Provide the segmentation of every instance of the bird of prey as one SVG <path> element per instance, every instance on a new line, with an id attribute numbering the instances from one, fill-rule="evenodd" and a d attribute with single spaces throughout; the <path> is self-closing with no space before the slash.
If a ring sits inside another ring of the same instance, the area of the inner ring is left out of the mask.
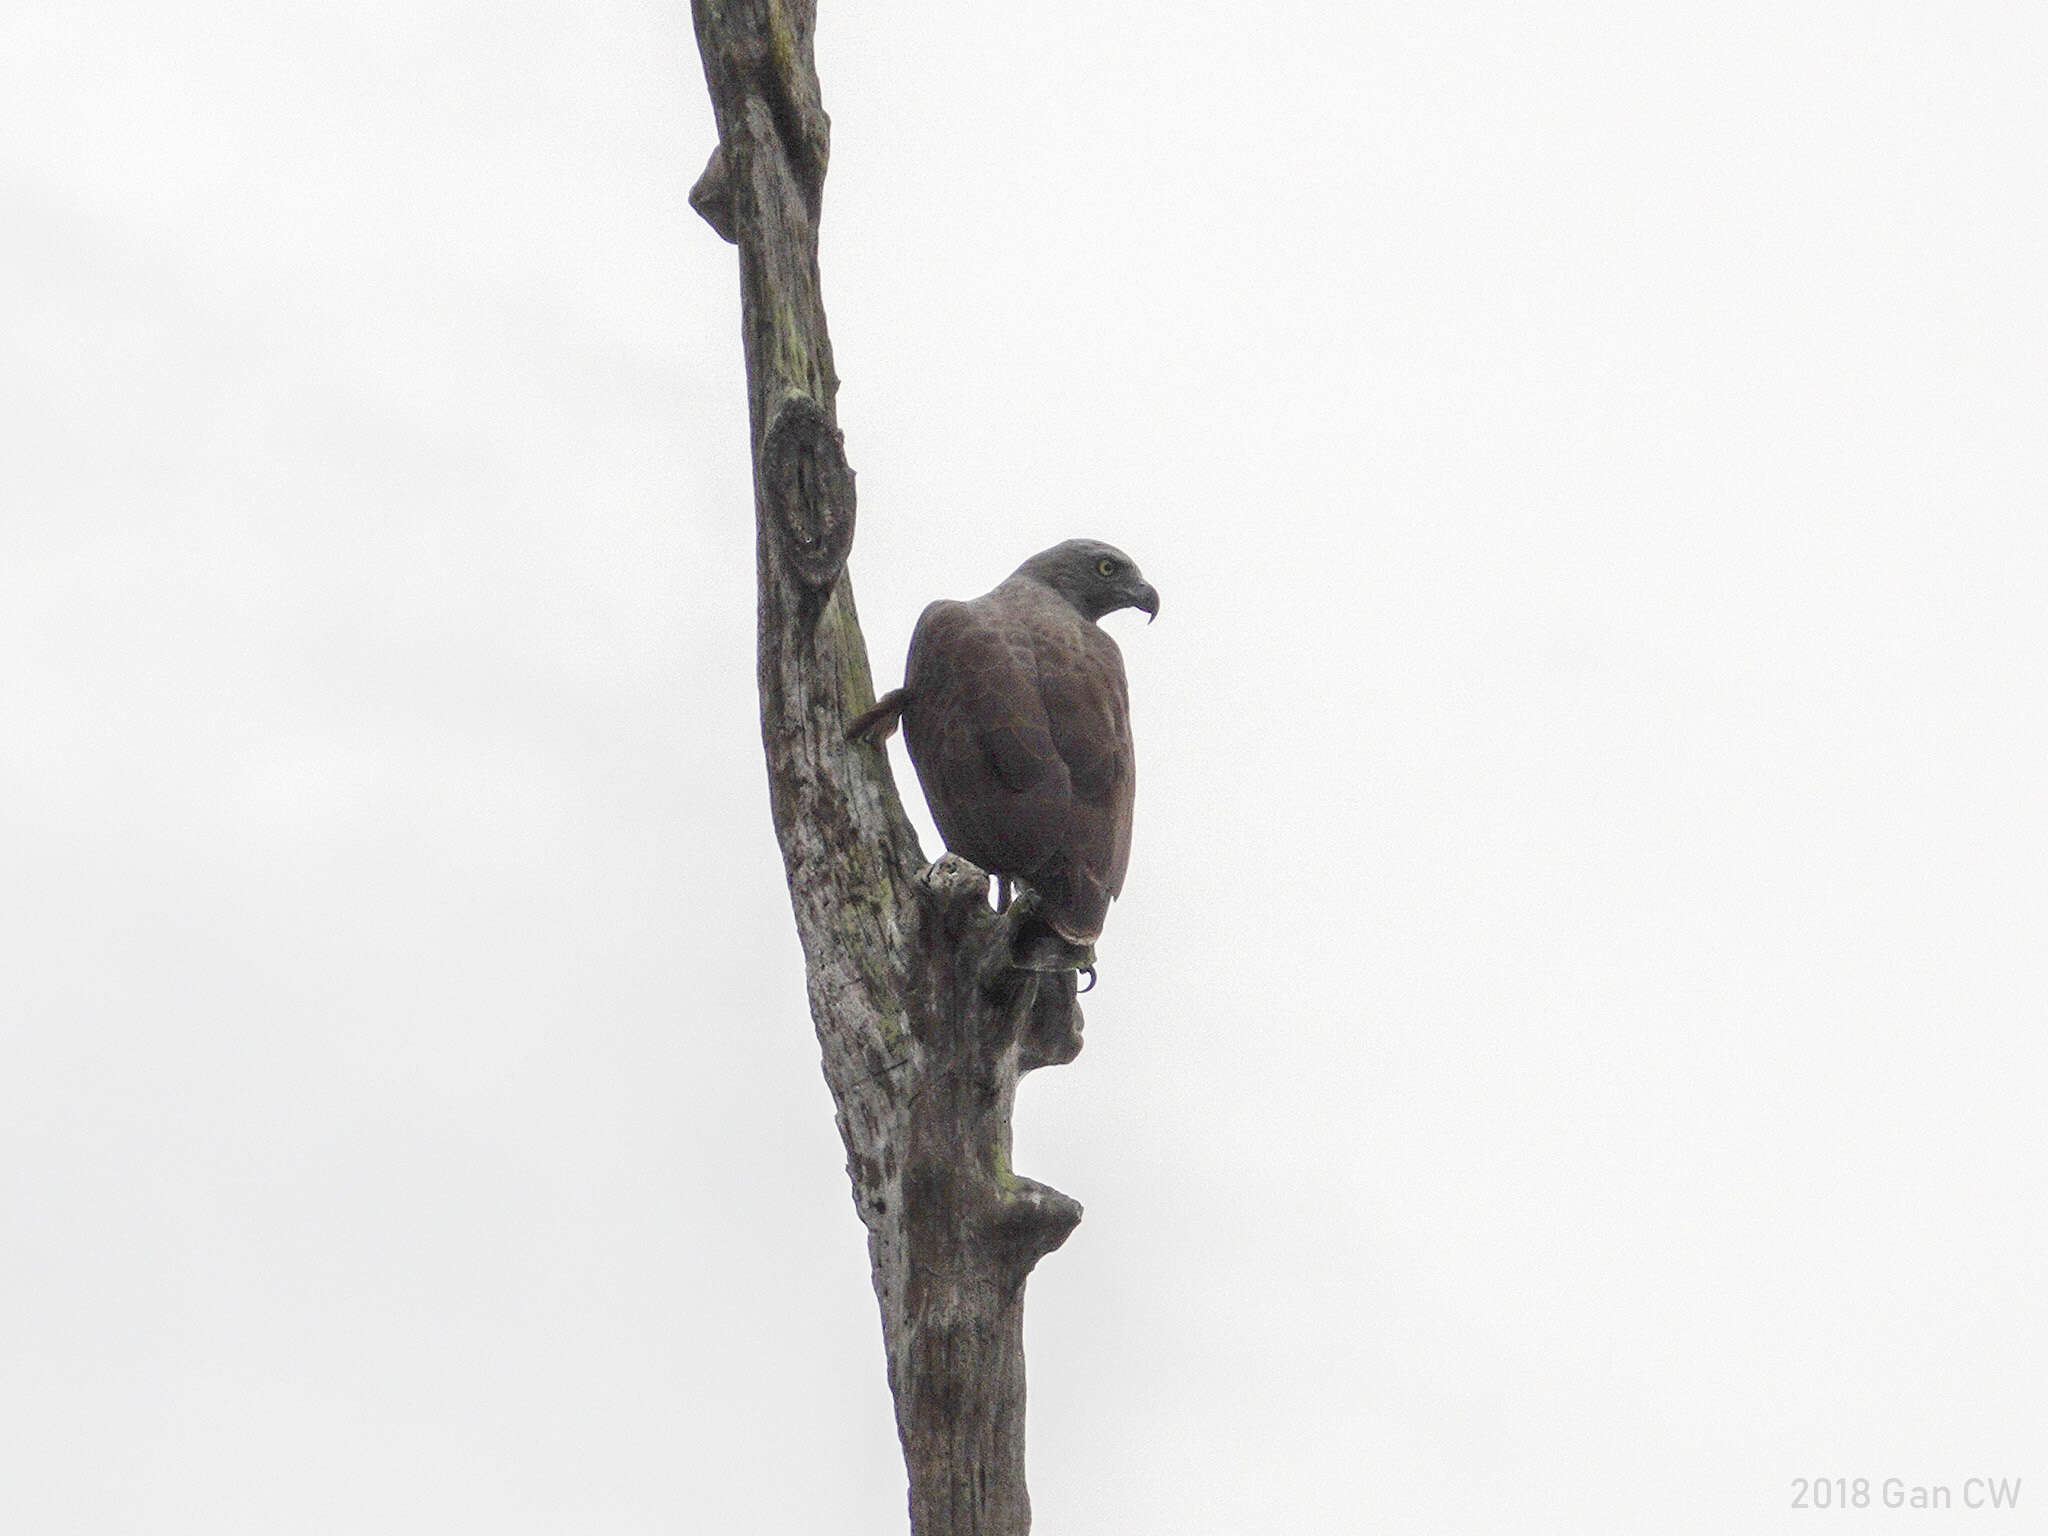
<path id="1" fill-rule="evenodd" d="M 1160 598 L 1127 554 L 1101 541 L 1074 538 L 1031 557 L 993 591 L 969 601 L 938 600 L 924 610 L 913 633 L 902 686 L 849 725 L 848 737 L 882 742 L 902 720 L 908 749 L 941 836 L 955 854 L 999 877 L 999 892 L 1013 879 L 1037 893 L 1046 923 L 1069 944 L 1092 945 L 1124 880 L 1130 849 L 1135 772 L 1126 679 L 1119 647 L 1095 621 L 1127 606 L 1156 618 Z"/>

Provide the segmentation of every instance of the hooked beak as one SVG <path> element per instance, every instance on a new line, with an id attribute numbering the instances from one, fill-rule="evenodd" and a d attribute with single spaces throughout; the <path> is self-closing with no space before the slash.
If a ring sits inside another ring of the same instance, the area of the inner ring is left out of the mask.
<path id="1" fill-rule="evenodd" d="M 1156 619 L 1160 601 L 1158 591 L 1148 583 L 1141 586 L 1131 605 L 1148 615 L 1148 624 Z"/>

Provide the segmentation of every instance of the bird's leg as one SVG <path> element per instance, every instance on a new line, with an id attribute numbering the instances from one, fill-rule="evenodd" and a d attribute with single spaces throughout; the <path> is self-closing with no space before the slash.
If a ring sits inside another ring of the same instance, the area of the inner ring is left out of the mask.
<path id="1" fill-rule="evenodd" d="M 995 911 L 999 913 L 1006 911 L 1009 905 L 1011 892 L 1009 876 L 999 873 L 996 877 L 996 892 Z"/>
<path id="2" fill-rule="evenodd" d="M 1076 944 L 1064 939 L 1043 920 L 1041 901 L 1036 892 L 1024 886 L 1003 916 L 1004 944 L 1010 955 L 1010 964 L 1018 969 L 1043 973 L 1080 971 L 1091 968 L 1095 957 L 1092 945 Z"/>

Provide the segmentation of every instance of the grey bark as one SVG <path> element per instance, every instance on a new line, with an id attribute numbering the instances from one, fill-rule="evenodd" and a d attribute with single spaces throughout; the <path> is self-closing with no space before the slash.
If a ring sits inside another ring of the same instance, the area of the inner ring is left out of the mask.
<path id="1" fill-rule="evenodd" d="M 808 972 L 809 1001 L 844 1144 L 856 1208 L 866 1227 L 916 1536 L 1021 1536 L 1031 1523 L 1024 1474 L 1023 1287 L 1033 1265 L 1065 1240 L 1082 1214 L 1075 1200 L 1012 1172 L 1010 1123 L 1019 1073 L 1074 1057 L 1082 1027 L 1073 972 L 1019 968 L 1044 963 L 1026 944 L 1031 899 L 991 911 L 986 874 L 949 855 L 926 867 L 881 748 L 844 739 L 844 727 L 874 702 L 871 673 L 845 568 L 856 507 L 833 404 L 838 386 L 820 293 L 816 236 L 830 141 L 812 54 L 816 0 L 693 0 L 693 17 L 720 138 L 690 202 L 739 252 L 757 526 L 759 691 L 772 811 Z"/>

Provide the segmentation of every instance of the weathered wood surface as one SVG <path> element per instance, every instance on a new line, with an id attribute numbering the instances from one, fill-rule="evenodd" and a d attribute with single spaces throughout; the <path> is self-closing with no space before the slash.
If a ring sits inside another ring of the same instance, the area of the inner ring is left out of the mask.
<path id="1" fill-rule="evenodd" d="M 1021 1536 L 1031 1523 L 1024 1474 L 1023 1289 L 1032 1266 L 1067 1237 L 1082 1213 L 1075 1201 L 1011 1171 L 1010 1122 L 1019 1072 L 1072 1059 L 1081 1042 L 1072 973 L 1036 974 L 1011 964 L 1029 900 L 993 913 L 983 873 L 949 856 L 926 868 L 882 749 L 844 740 L 844 726 L 874 701 L 870 668 L 844 566 L 854 529 L 853 477 L 841 449 L 834 404 L 837 387 L 817 268 L 817 229 L 830 144 L 812 50 L 816 0 L 693 0 L 693 15 L 720 138 L 691 203 L 738 250 L 756 501 L 761 722 L 775 823 L 808 972 L 810 1006 L 847 1154 L 855 1205 L 866 1227 L 916 1536 Z"/>

